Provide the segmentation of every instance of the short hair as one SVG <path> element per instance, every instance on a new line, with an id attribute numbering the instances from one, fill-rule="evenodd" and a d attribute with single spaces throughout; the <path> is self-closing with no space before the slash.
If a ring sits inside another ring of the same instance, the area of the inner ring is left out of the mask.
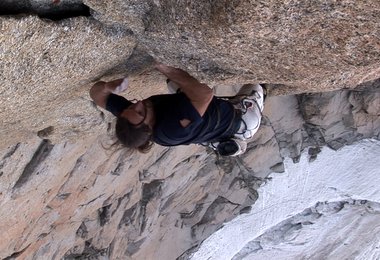
<path id="1" fill-rule="evenodd" d="M 152 136 L 152 129 L 147 125 L 143 123 L 143 124 L 137 126 L 130 123 L 126 118 L 122 117 L 118 117 L 116 123 L 115 130 L 115 134 L 119 142 L 126 147 L 137 150 L 142 153 L 147 153 L 151 149 L 153 145 Z"/>

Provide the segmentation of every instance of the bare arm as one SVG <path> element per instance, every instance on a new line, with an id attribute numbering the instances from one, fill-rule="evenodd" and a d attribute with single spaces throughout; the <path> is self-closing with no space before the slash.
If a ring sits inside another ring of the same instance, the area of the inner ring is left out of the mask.
<path id="1" fill-rule="evenodd" d="M 205 84 L 200 83 L 198 80 L 191 76 L 186 72 L 180 69 L 172 67 L 160 63 L 156 64 L 156 69 L 166 76 L 169 79 L 178 84 L 180 88 L 190 100 L 192 104 L 201 116 L 203 116 L 207 109 L 213 97 L 213 93 L 212 89 Z"/>
<path id="2" fill-rule="evenodd" d="M 100 81 L 96 83 L 91 87 L 90 92 L 90 97 L 92 98 L 96 105 L 101 106 L 99 107 L 105 108 L 108 97 L 118 86 L 120 86 L 123 81 L 123 79 L 119 79 L 114 81 L 106 82 Z"/>

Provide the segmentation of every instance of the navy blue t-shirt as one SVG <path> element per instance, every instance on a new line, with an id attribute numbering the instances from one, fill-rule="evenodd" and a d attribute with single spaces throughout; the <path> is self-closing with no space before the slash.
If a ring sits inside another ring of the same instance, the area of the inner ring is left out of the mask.
<path id="1" fill-rule="evenodd" d="M 214 97 L 202 118 L 184 93 L 172 94 L 157 95 L 147 98 L 152 102 L 155 115 L 155 125 L 153 129 L 153 141 L 164 146 L 171 146 L 195 143 L 201 143 L 213 141 L 218 141 L 229 138 L 238 130 L 240 122 L 240 117 L 236 115 L 235 109 L 233 108 L 232 104 L 225 100 Z M 123 97 L 117 95 L 111 94 L 106 105 L 106 109 L 117 116 L 132 103 Z M 192 121 L 187 127 L 182 127 L 180 122 L 183 118 Z"/>

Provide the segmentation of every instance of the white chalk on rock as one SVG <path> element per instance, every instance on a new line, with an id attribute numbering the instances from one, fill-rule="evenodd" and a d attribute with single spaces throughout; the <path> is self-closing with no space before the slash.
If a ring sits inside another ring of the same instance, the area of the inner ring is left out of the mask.
<path id="1" fill-rule="evenodd" d="M 124 79 L 120 85 L 115 88 L 112 92 L 112 93 L 117 94 L 118 94 L 124 91 L 128 88 L 128 78 L 124 78 Z"/>

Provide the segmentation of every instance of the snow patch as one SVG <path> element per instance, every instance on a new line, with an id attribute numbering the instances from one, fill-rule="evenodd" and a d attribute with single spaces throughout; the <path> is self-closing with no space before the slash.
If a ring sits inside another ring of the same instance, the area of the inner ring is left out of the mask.
<path id="1" fill-rule="evenodd" d="M 325 147 L 314 162 L 308 163 L 307 153 L 303 154 L 299 163 L 295 164 L 289 159 L 285 161 L 285 173 L 277 174 L 272 174 L 273 180 L 259 189 L 259 198 L 252 208 L 251 212 L 239 216 L 225 225 L 202 243 L 198 251 L 193 254 L 191 259 L 265 259 L 276 256 L 283 255 L 285 259 L 294 259 L 294 257 L 333 257 L 342 256 L 345 247 L 350 249 L 344 253 L 344 257 L 355 256 L 361 259 L 377 259 L 380 255 L 379 249 L 380 241 L 380 217 L 379 213 L 380 193 L 380 164 L 378 158 L 380 158 L 380 141 L 374 140 L 364 140 L 359 143 L 344 147 L 337 152 Z M 316 209 L 322 205 L 326 213 L 313 225 L 305 228 L 301 225 L 286 225 L 285 221 L 301 215 L 308 209 Z M 277 231 L 277 238 L 263 246 L 260 236 L 272 237 Z M 353 243 L 353 241 L 363 241 L 363 243 Z M 310 248 L 305 251 L 305 247 Z"/>

